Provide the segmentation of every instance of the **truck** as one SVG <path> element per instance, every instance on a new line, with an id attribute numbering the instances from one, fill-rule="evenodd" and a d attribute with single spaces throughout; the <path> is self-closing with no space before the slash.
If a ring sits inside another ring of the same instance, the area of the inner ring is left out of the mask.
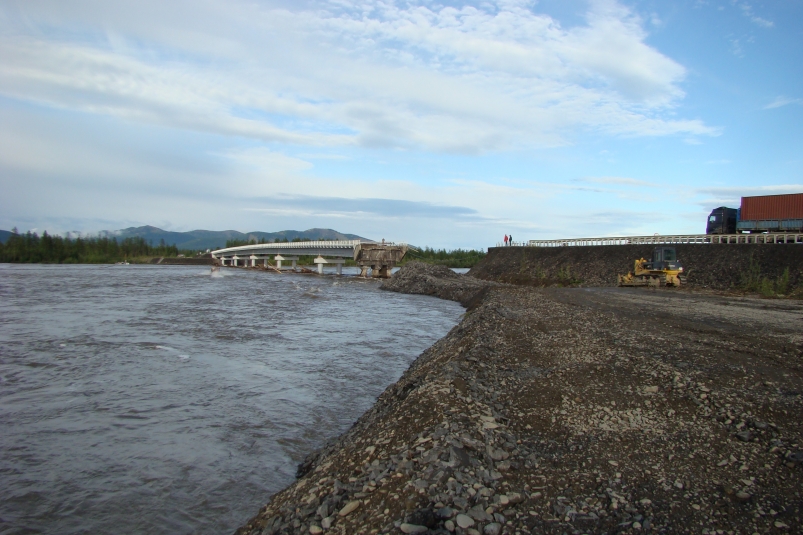
<path id="1" fill-rule="evenodd" d="M 803 193 L 790 194 L 742 197 L 739 209 L 722 206 L 714 209 L 707 218 L 706 234 L 764 233 L 769 232 L 803 232 Z"/>

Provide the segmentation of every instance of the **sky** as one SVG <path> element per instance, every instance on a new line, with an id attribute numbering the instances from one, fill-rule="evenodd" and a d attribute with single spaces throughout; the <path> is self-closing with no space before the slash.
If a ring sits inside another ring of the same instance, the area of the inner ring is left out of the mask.
<path id="1" fill-rule="evenodd" d="M 720 205 L 738 207 L 740 196 L 803 192 L 803 0 L 761 2 L 737 0 L 505 0 L 472 2 L 413 0 L 191 0 L 0 0 L 0 229 L 96 232 L 151 224 L 172 231 L 206 230 L 273 231 L 322 227 L 371 238 L 448 248 L 486 248 L 510 234 L 517 240 L 704 232 L 707 213 Z"/>

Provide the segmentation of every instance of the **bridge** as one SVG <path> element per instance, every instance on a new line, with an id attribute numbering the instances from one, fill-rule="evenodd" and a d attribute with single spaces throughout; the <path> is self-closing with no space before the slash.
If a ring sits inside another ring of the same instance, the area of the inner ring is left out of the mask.
<path id="1" fill-rule="evenodd" d="M 223 266 L 257 267 L 257 263 L 261 261 L 265 269 L 270 268 L 276 271 L 282 271 L 282 262 L 292 262 L 292 271 L 297 270 L 297 263 L 300 256 L 315 256 L 313 262 L 317 265 L 319 274 L 323 274 L 323 267 L 328 264 L 335 265 L 338 275 L 342 275 L 342 267 L 348 257 L 353 259 L 361 269 L 360 276 L 367 277 L 369 268 L 373 278 L 389 278 L 391 269 L 401 261 L 409 248 L 407 244 L 402 244 L 355 240 L 342 240 L 338 241 L 311 241 L 253 244 L 216 250 L 211 252 L 212 257 Z M 275 266 L 269 262 L 271 256 L 276 263 Z"/>
<path id="2" fill-rule="evenodd" d="M 794 233 L 767 233 L 745 234 L 723 234 L 665 235 L 610 237 L 583 238 L 548 240 L 530 240 L 526 243 L 517 243 L 513 245 L 540 247 L 583 246 L 646 244 L 654 245 L 669 244 L 770 244 L 795 243 L 803 243 L 803 233 L 796 232 Z M 500 242 L 497 246 L 504 246 Z"/>

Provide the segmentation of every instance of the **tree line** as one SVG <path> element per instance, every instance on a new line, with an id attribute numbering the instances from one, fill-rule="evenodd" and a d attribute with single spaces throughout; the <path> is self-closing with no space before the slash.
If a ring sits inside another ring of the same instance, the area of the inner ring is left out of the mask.
<path id="1" fill-rule="evenodd" d="M 16 227 L 5 244 L 0 243 L 0 262 L 27 263 L 109 263 L 146 257 L 176 257 L 179 252 L 175 245 L 167 245 L 162 239 L 157 247 L 139 237 L 131 237 L 119 240 L 113 237 L 78 237 L 74 239 L 69 236 L 51 235 L 45 231 L 41 236 L 30 231 L 24 234 L 19 234 Z"/>
<path id="2" fill-rule="evenodd" d="M 434 249 L 427 246 L 422 249 L 415 250 L 410 249 L 405 256 L 404 263 L 411 261 L 419 261 L 427 263 L 446 266 L 452 268 L 468 268 L 472 267 L 485 257 L 486 253 L 480 250 L 473 250 L 456 249 L 448 251 L 445 249 Z"/>

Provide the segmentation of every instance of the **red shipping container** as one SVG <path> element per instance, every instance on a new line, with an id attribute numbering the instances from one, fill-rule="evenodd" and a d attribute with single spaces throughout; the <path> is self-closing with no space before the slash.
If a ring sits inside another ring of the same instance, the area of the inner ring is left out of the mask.
<path id="1" fill-rule="evenodd" d="M 803 193 L 796 194 L 776 195 L 746 197 L 741 197 L 741 207 L 740 220 L 745 221 L 772 220 L 803 219 Z"/>

